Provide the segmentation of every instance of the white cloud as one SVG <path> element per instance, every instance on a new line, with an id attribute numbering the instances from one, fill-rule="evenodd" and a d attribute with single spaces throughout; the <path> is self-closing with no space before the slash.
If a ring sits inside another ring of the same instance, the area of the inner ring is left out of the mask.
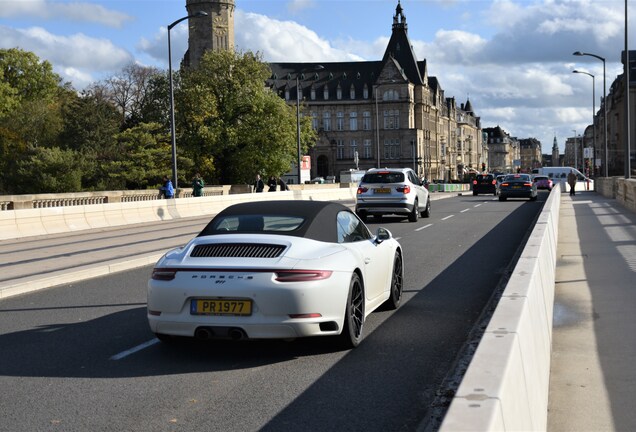
<path id="1" fill-rule="evenodd" d="M 116 47 L 110 40 L 93 38 L 82 34 L 77 34 L 70 36 L 63 36 L 55 35 L 42 28 L 37 27 L 21 30 L 0 26 L 0 48 L 18 48 L 35 53 L 40 59 L 49 61 L 65 81 L 69 80 L 73 82 L 75 87 L 79 89 L 93 78 L 109 72 L 120 70 L 125 65 L 134 59 L 126 50 Z M 81 78 L 81 83 L 77 82 L 74 78 Z"/>
<path id="2" fill-rule="evenodd" d="M 0 18 L 38 18 L 42 20 L 65 20 L 81 22 L 91 22 L 100 24 L 111 27 L 120 28 L 128 21 L 132 19 L 130 16 L 122 12 L 107 9 L 100 5 L 92 3 L 81 2 L 71 3 L 59 3 L 47 0 L 14 0 L 12 1 L 3 1 L 0 10 Z"/>

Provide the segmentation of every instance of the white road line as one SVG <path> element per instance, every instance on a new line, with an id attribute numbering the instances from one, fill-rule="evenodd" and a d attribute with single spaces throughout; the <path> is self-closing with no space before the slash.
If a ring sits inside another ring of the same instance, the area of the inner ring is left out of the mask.
<path id="1" fill-rule="evenodd" d="M 471 209 L 465 209 L 461 211 L 459 212 L 462 213 L 469 211 Z"/>
<path id="2" fill-rule="evenodd" d="M 481 203 L 479 204 L 474 205 L 474 207 L 478 207 L 482 205 Z"/>
<path id="3" fill-rule="evenodd" d="M 128 356 L 146 348 L 155 344 L 159 342 L 160 341 L 156 338 L 155 338 L 137 346 L 130 349 L 122 352 L 111 357 L 110 360 L 120 360 Z"/>
<path id="4" fill-rule="evenodd" d="M 429 227 L 433 225 L 434 224 L 428 224 L 424 226 L 419 228 L 415 229 L 415 231 L 420 231 Z"/>
<path id="5" fill-rule="evenodd" d="M 454 215 L 450 215 L 446 217 L 441 219 L 443 221 L 451 218 L 455 216 Z"/>

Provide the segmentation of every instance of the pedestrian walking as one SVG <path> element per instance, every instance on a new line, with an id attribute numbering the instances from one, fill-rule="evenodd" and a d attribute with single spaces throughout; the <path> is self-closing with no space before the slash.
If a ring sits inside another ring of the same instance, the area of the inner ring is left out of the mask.
<path id="1" fill-rule="evenodd" d="M 278 179 L 278 184 L 280 188 L 280 191 L 288 191 L 290 190 L 288 186 L 285 181 L 281 178 Z"/>
<path id="2" fill-rule="evenodd" d="M 275 192 L 277 189 L 277 182 L 276 177 L 272 176 L 270 176 L 268 182 L 268 192 Z"/>
<path id="3" fill-rule="evenodd" d="M 164 176 L 163 179 L 163 184 L 160 188 L 160 192 L 166 199 L 170 199 L 174 198 L 174 188 L 170 179 L 168 176 Z"/>
<path id="4" fill-rule="evenodd" d="M 200 173 L 196 173 L 193 179 L 192 184 L 192 189 L 193 189 L 192 193 L 193 197 L 199 197 L 203 196 L 204 182 L 200 175 Z"/>
<path id="5" fill-rule="evenodd" d="M 577 176 L 572 169 L 570 172 L 567 177 L 567 182 L 570 187 L 570 190 L 569 195 L 571 196 L 575 196 L 575 189 L 577 181 Z"/>
<path id="6" fill-rule="evenodd" d="M 264 183 L 259 174 L 256 174 L 256 178 L 254 184 L 253 183 L 254 192 L 259 193 L 263 192 L 264 188 Z"/>

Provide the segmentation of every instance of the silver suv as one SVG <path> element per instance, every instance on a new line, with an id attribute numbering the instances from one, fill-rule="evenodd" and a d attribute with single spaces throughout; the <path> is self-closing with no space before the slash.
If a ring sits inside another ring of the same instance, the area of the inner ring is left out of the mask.
<path id="1" fill-rule="evenodd" d="M 406 215 L 411 222 L 417 221 L 420 215 L 428 218 L 430 214 L 430 199 L 428 191 L 412 169 L 408 168 L 384 168 L 380 169 L 371 169 L 367 171 L 360 182 L 357 192 L 355 211 L 364 222 L 369 214 L 379 219 L 384 214 Z"/>

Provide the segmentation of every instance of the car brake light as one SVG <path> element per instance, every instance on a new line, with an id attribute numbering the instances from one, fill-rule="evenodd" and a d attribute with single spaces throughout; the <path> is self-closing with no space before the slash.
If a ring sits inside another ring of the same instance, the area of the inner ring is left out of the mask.
<path id="1" fill-rule="evenodd" d="M 532 187 L 532 183 L 524 183 L 524 186 L 528 187 Z"/>
<path id="2" fill-rule="evenodd" d="M 493 180 L 492 183 L 494 186 L 496 184 L 496 180 Z"/>
<path id="3" fill-rule="evenodd" d="M 151 278 L 154 280 L 168 281 L 173 280 L 176 276 L 177 270 L 173 269 L 168 269 L 154 268 L 152 274 Z"/>
<path id="4" fill-rule="evenodd" d="M 323 316 L 319 313 L 306 313 L 304 314 L 290 314 L 289 317 L 293 319 L 306 318 L 319 318 Z"/>
<path id="5" fill-rule="evenodd" d="M 396 188 L 397 191 L 406 194 L 410 193 L 410 189 L 411 190 L 409 185 L 404 185 L 404 186 Z"/>
<path id="6" fill-rule="evenodd" d="M 326 279 L 330 277 L 333 271 L 317 270 L 282 270 L 275 272 L 276 278 L 275 280 L 279 282 L 300 282 L 320 280 Z"/>
<path id="7" fill-rule="evenodd" d="M 476 186 L 477 182 L 476 180 L 475 180 L 473 180 L 473 184 L 475 184 Z"/>
<path id="8" fill-rule="evenodd" d="M 364 187 L 358 187 L 357 192 L 357 194 L 362 194 L 367 192 L 368 190 L 368 188 Z"/>
<path id="9" fill-rule="evenodd" d="M 501 186 L 507 186 L 505 187 L 509 186 L 509 183 L 505 182 L 507 183 L 502 183 Z"/>

